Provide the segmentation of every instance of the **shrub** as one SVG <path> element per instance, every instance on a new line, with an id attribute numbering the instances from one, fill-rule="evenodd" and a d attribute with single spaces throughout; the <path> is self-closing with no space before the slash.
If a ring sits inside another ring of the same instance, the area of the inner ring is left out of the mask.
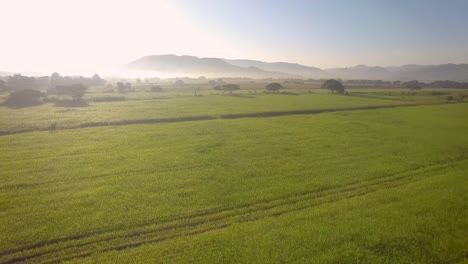
<path id="1" fill-rule="evenodd" d="M 26 90 L 21 90 L 13 92 L 10 94 L 4 104 L 10 107 L 24 107 L 33 106 L 37 105 L 41 103 L 41 99 L 45 96 L 42 92 L 36 90 L 28 89 L 24 89 Z"/>

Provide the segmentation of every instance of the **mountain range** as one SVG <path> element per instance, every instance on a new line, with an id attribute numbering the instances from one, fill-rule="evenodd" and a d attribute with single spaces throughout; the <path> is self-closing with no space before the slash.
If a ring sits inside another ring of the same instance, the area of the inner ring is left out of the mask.
<path id="1" fill-rule="evenodd" d="M 180 56 L 170 54 L 166 55 L 158 55 L 146 56 L 129 63 L 125 67 L 131 70 L 136 70 L 151 71 L 163 73 L 169 73 L 181 76 L 231 77 L 264 78 L 303 78 L 324 79 L 331 78 L 354 79 L 379 80 L 397 80 L 406 81 L 410 80 L 429 81 L 443 80 L 462 81 L 468 81 L 468 64 L 456 64 L 422 65 L 410 64 L 401 66 L 383 67 L 378 66 L 374 67 L 363 65 L 358 65 L 354 67 L 324 69 L 292 63 L 284 62 L 266 62 L 254 60 L 232 60 L 220 58 L 201 58 L 193 56 Z"/>

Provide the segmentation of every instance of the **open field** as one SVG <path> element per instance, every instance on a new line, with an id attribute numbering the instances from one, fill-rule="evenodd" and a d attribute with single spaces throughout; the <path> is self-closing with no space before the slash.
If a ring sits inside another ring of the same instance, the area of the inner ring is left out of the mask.
<path id="1" fill-rule="evenodd" d="M 348 97 L 321 93 L 293 95 L 267 95 L 244 92 L 239 96 L 205 95 L 199 98 L 167 93 L 168 99 L 151 98 L 142 101 L 139 93 L 127 95 L 134 100 L 92 104 L 88 107 L 68 110 L 47 105 L 24 109 L 1 108 L 1 130 L 42 129 L 55 121 L 60 128 L 72 128 L 90 122 L 176 117 L 319 109 L 344 109 L 369 106 L 401 105 L 397 108 L 342 111 L 317 115 L 294 115 L 266 118 L 221 119 L 155 124 L 93 127 L 0 136 L 0 191 L 0 263 L 31 262 L 138 262 L 185 263 L 228 262 L 274 263 L 279 262 L 358 263 L 451 263 L 462 262 L 468 255 L 468 124 L 468 103 L 447 104 L 444 96 L 424 95 L 409 97 L 369 89 L 357 90 Z M 406 107 L 401 104 L 437 104 Z"/>
<path id="2" fill-rule="evenodd" d="M 447 103 L 446 95 L 452 95 L 456 98 L 460 95 L 467 96 L 462 100 L 468 100 L 468 92 L 461 90 L 435 89 L 422 91 L 415 96 L 407 95 L 408 92 L 401 89 L 350 89 L 350 96 L 345 97 L 328 93 L 327 91 L 320 89 L 309 89 L 304 85 L 299 88 L 286 90 L 287 94 L 266 94 L 260 91 L 265 84 L 255 84 L 254 89 L 238 91 L 232 96 L 215 93 L 207 88 L 200 91 L 201 96 L 193 97 L 193 91 L 189 89 L 156 93 L 140 91 L 126 94 L 112 93 L 102 93 L 102 91 L 92 91 L 84 97 L 90 102 L 88 107 L 56 107 L 50 103 L 39 106 L 15 109 L 0 106 L 0 134 L 3 134 L 25 130 L 45 130 L 54 123 L 58 129 L 77 128 L 96 123 L 117 122 L 123 122 L 131 120 L 156 120 L 178 118 L 190 118 L 203 117 L 211 119 L 217 118 L 223 115 L 296 111 L 333 110 L 378 106 Z M 93 99 L 107 97 L 125 98 L 125 101 L 107 102 L 92 102 Z M 441 95 L 434 96 L 433 91 Z"/>

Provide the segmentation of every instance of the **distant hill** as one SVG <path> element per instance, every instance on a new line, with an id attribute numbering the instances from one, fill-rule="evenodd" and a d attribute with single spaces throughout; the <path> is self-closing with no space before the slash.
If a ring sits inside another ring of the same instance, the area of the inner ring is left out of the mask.
<path id="1" fill-rule="evenodd" d="M 224 59 L 224 61 L 233 65 L 244 67 L 255 67 L 263 70 L 276 72 L 280 72 L 295 75 L 299 75 L 303 77 L 320 79 L 321 78 L 325 78 L 330 75 L 326 72 L 319 68 L 301 65 L 300 64 L 284 62 L 267 62 L 252 60 L 230 60 Z"/>
<path id="2" fill-rule="evenodd" d="M 406 81 L 410 80 L 429 81 L 441 80 L 464 81 L 468 81 L 468 64 L 417 65 L 413 64 L 391 67 L 387 67 L 359 65 L 354 67 L 325 69 L 285 62 L 267 62 L 252 60 L 232 60 L 220 58 L 201 58 L 193 56 L 179 56 L 170 54 L 168 55 L 156 55 L 143 57 L 126 65 L 127 69 L 136 70 L 154 71 L 164 73 L 170 73 L 183 76 L 229 77 L 268 78 L 303 78 L 324 79 L 331 78 L 354 79 L 381 80 L 397 80 Z"/>
<path id="3" fill-rule="evenodd" d="M 448 80 L 455 81 L 468 81 L 468 64 L 443 64 L 439 65 L 406 65 L 399 67 L 389 68 L 393 73 L 394 79 L 405 80 L 414 80 L 414 79 L 422 81 Z"/>
<path id="4" fill-rule="evenodd" d="M 343 68 L 326 69 L 325 71 L 334 76 L 338 78 L 347 79 L 356 79 L 379 80 L 387 80 L 392 79 L 392 73 L 383 67 L 370 67 L 363 65 L 357 65 L 359 66 Z"/>
<path id="5" fill-rule="evenodd" d="M 382 80 L 397 80 L 406 81 L 410 80 L 429 81 L 443 80 L 462 81 L 468 81 L 468 64 L 452 64 L 430 65 L 420 65 L 411 64 L 407 65 L 392 67 L 371 67 L 363 65 L 347 68 L 337 68 L 324 70 L 335 76 L 345 79 L 359 79 Z"/>
<path id="6" fill-rule="evenodd" d="M 257 67 L 244 67 L 238 66 L 228 63 L 224 60 L 219 58 L 200 58 L 192 56 L 178 56 L 170 54 L 171 55 L 160 55 L 146 56 L 139 59 L 128 64 L 126 68 L 134 70 L 150 70 L 165 73 L 169 73 L 183 75 L 214 77 L 238 77 L 261 78 L 277 78 L 300 77 L 289 74 L 278 72 L 272 72 L 261 69 Z"/>

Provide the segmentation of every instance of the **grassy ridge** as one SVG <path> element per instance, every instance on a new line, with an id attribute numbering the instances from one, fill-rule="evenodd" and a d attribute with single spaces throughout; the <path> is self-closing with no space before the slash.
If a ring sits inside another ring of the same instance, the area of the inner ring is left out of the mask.
<path id="1" fill-rule="evenodd" d="M 189 243 L 182 237 L 186 233 L 209 230 L 200 240 L 212 244 L 211 229 L 224 235 L 218 239 L 222 245 L 227 241 L 222 237 L 236 236 L 236 224 L 261 219 L 251 225 L 267 228 L 273 216 L 295 220 L 294 212 L 318 203 L 334 203 L 353 196 L 374 193 L 386 188 L 401 186 L 434 173 L 453 175 L 450 171 L 464 165 L 468 154 L 467 124 L 468 106 L 461 104 L 365 111 L 332 113 L 318 116 L 292 116 L 260 119 L 220 120 L 159 125 L 137 125 L 129 127 L 102 127 L 52 133 L 40 132 L 0 137 L 1 152 L 0 166 L 5 169 L 0 172 L 0 233 L 4 234 L 0 246 L 0 262 L 36 255 L 40 258 L 63 259 L 67 256 L 85 255 L 94 250 L 125 249 L 125 244 L 137 245 L 167 236 L 181 235 L 161 247 L 179 248 L 174 241 L 182 240 L 181 245 Z M 209 251 L 204 256 L 193 244 L 194 252 L 189 256 L 177 253 L 172 260 L 176 261 L 184 257 L 199 256 L 201 260 L 209 258 Z M 444 182 L 453 188 L 463 187 L 457 175 L 457 181 Z M 227 256 L 235 257 L 224 251 L 220 251 Z M 285 239 L 284 245 L 293 241 Z M 447 194 L 448 199 L 457 199 Z"/>

